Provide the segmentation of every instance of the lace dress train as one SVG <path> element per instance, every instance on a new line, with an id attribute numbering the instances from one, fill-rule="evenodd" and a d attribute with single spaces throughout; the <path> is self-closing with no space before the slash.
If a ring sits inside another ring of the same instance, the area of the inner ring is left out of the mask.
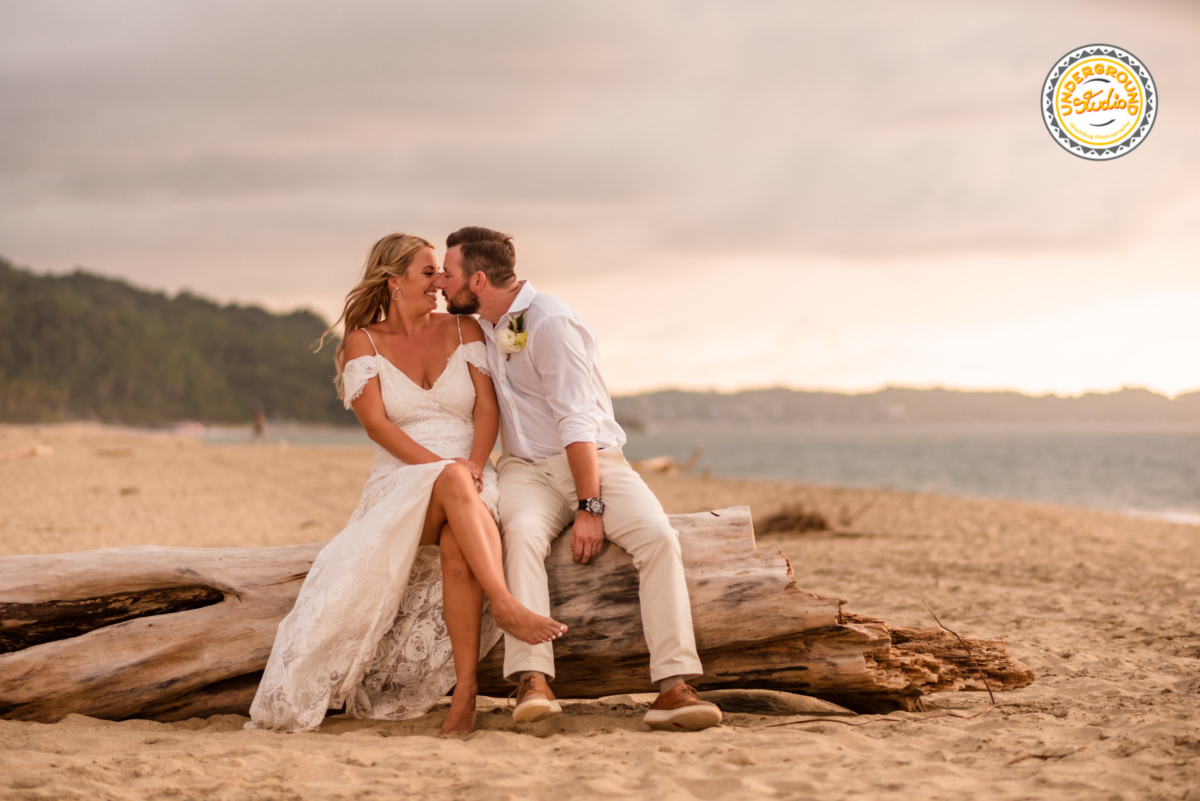
<path id="1" fill-rule="evenodd" d="M 409 466 L 380 447 L 360 503 L 344 529 L 319 552 L 290 613 L 282 621 L 251 710 L 251 727 L 293 732 L 318 728 L 328 709 L 343 707 L 350 716 L 400 720 L 422 715 L 455 685 L 454 663 L 443 613 L 440 559 L 437 546 L 418 547 L 434 484 L 449 461 Z M 467 364 L 487 372 L 483 343 L 459 345 L 433 387 L 425 391 L 379 354 L 349 361 L 343 371 L 348 407 L 372 377 L 378 377 L 388 418 L 416 441 L 438 454 L 466 458 L 472 445 L 475 392 Z M 486 466 L 482 499 L 496 516 L 498 490 L 495 469 Z M 501 634 L 485 605 L 480 657 L 493 647 Z"/>

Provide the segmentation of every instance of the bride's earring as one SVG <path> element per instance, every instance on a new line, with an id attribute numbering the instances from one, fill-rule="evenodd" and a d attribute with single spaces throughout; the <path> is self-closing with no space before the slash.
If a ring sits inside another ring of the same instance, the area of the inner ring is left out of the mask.
<path id="1" fill-rule="evenodd" d="M 401 294 L 398 287 L 393 290 L 392 294 L 392 298 L 397 301 L 401 300 Z"/>

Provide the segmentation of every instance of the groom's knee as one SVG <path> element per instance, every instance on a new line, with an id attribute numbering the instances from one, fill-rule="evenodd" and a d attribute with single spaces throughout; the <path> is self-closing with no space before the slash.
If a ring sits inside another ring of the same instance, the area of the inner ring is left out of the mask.
<path id="1" fill-rule="evenodd" d="M 630 552 L 634 565 L 639 571 L 645 566 L 665 560 L 681 562 L 682 558 L 678 534 L 665 518 L 660 522 L 646 522 L 637 533 L 634 544 Z"/>
<path id="2" fill-rule="evenodd" d="M 548 528 L 544 519 L 537 515 L 518 513 L 504 519 L 501 530 L 505 562 L 516 559 L 534 558 L 542 560 L 548 555 L 554 536 L 552 532 L 548 532 Z"/>

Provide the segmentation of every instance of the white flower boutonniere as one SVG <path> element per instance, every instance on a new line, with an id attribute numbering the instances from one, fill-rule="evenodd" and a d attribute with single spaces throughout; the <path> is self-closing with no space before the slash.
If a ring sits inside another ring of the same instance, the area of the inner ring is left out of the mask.
<path id="1" fill-rule="evenodd" d="M 524 312 L 510 320 L 508 327 L 500 331 L 497 337 L 497 346 L 499 351 L 505 353 L 507 361 L 513 354 L 520 353 L 527 346 L 528 334 L 524 327 Z"/>

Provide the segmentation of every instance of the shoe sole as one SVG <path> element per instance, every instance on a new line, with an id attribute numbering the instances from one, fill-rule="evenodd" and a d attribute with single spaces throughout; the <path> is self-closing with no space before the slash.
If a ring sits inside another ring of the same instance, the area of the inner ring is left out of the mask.
<path id="1" fill-rule="evenodd" d="M 720 710 L 716 707 L 704 706 L 691 706 L 669 711 L 651 710 L 643 718 L 644 722 L 656 730 L 673 730 L 696 731 L 708 728 L 720 724 L 723 718 Z"/>
<path id="2" fill-rule="evenodd" d="M 537 721 L 553 715 L 558 714 L 562 711 L 560 704 L 556 701 L 541 699 L 530 699 L 517 706 L 513 712 L 513 723 L 524 723 Z"/>

